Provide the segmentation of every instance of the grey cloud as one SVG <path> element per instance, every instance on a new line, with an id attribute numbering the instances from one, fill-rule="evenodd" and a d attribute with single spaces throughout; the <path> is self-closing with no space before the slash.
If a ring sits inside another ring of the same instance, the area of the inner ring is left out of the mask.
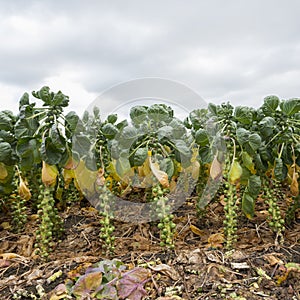
<path id="1" fill-rule="evenodd" d="M 262 1 L 191 1 L 187 2 L 177 1 L 89 1 L 83 2 L 78 0 L 52 1 L 16 1 L 1 2 L 0 15 L 1 19 L 0 36 L 2 42 L 0 48 L 0 82 L 22 86 L 36 86 L 46 78 L 71 70 L 78 73 L 78 77 L 88 92 L 99 93 L 105 88 L 123 81 L 146 76 L 163 77 L 181 81 L 192 87 L 207 99 L 223 99 L 229 96 L 241 101 L 243 96 L 246 102 L 255 97 L 261 98 L 272 89 L 279 93 L 297 92 L 299 85 L 296 77 L 288 76 L 289 72 L 297 73 L 300 69 L 300 37 L 298 33 L 300 26 L 299 10 L 300 2 L 296 0 L 291 0 L 287 2 L 266 0 Z M 28 21 L 33 30 L 29 32 L 13 27 L 13 17 Z"/>

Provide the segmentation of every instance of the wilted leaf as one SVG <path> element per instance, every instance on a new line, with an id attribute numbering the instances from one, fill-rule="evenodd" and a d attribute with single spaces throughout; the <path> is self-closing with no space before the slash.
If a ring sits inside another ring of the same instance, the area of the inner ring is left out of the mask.
<path id="1" fill-rule="evenodd" d="M 68 295 L 68 292 L 66 287 L 65 284 L 59 284 L 51 293 L 50 300 L 55 300 L 68 299 L 72 299 L 71 296 Z"/>
<path id="2" fill-rule="evenodd" d="M 32 195 L 31 194 L 30 190 L 29 189 L 23 179 L 20 176 L 20 181 L 19 185 L 18 192 L 21 198 L 25 200 L 30 200 Z"/>
<path id="3" fill-rule="evenodd" d="M 10 230 L 12 226 L 11 226 L 9 222 L 2 222 L 0 225 L 4 230 Z"/>
<path id="4" fill-rule="evenodd" d="M 203 236 L 204 234 L 204 232 L 197 227 L 191 224 L 190 226 L 190 230 L 195 234 L 199 236 Z"/>
<path id="5" fill-rule="evenodd" d="M 64 180 L 65 188 L 67 188 L 72 181 L 74 178 L 75 180 L 75 173 L 73 169 L 66 169 L 64 168 L 62 172 L 62 173 Z"/>
<path id="6" fill-rule="evenodd" d="M 80 299 L 81 299 L 86 296 L 88 296 L 100 286 L 102 281 L 102 273 L 100 272 L 91 272 L 80 277 L 74 286 L 72 291 L 73 295 L 74 295 Z"/>
<path id="7" fill-rule="evenodd" d="M 180 276 L 176 270 L 170 266 L 166 264 L 158 264 L 160 265 L 153 266 L 149 266 L 150 269 L 154 271 L 163 273 L 165 275 L 169 276 L 171 279 L 176 281 L 177 280 L 181 277 Z"/>
<path id="8" fill-rule="evenodd" d="M 148 159 L 150 168 L 153 174 L 157 179 L 163 187 L 168 188 L 169 186 L 169 182 L 168 175 L 167 173 L 162 171 L 159 169 L 159 165 L 157 162 L 153 163 L 151 157 L 151 151 L 149 151 L 148 154 Z"/>
<path id="9" fill-rule="evenodd" d="M 217 248 L 221 248 L 223 243 L 224 243 L 225 240 L 224 235 L 225 234 L 220 233 L 216 233 L 211 235 L 210 235 L 208 239 L 208 243 L 210 247 Z"/>
<path id="10" fill-rule="evenodd" d="M 292 262 L 291 263 L 287 263 L 284 267 L 285 274 L 282 275 L 277 278 L 277 284 L 279 285 L 283 282 L 287 280 L 289 273 L 292 272 L 300 273 L 300 264 Z"/>
<path id="11" fill-rule="evenodd" d="M 50 186 L 50 187 L 55 185 L 56 183 L 56 179 L 59 173 L 57 168 L 56 165 L 49 165 L 44 161 L 43 160 L 42 171 L 42 181 L 45 185 L 46 186 Z"/>
<path id="12" fill-rule="evenodd" d="M 0 162 L 0 180 L 3 180 L 8 176 L 8 172 L 5 166 L 6 165 Z"/>
<path id="13" fill-rule="evenodd" d="M 242 154 L 243 165 L 253 174 L 255 173 L 255 169 L 254 164 L 252 160 L 252 157 L 245 151 L 243 151 Z"/>
<path id="14" fill-rule="evenodd" d="M 218 159 L 218 155 L 216 154 L 212 162 L 210 169 L 210 176 L 214 181 L 222 176 L 222 165 L 219 161 Z"/>
<path id="15" fill-rule="evenodd" d="M 242 168 L 238 161 L 236 160 L 234 160 L 231 166 L 231 168 L 229 172 L 229 179 L 231 184 L 236 184 L 238 182 L 242 175 Z"/>
<path id="16" fill-rule="evenodd" d="M 92 171 L 88 169 L 85 165 L 84 161 L 81 160 L 76 169 L 75 168 L 75 173 L 76 177 L 75 184 L 77 184 L 77 188 L 84 192 L 85 193 L 94 193 L 94 187 L 97 177 L 98 171 Z"/>
<path id="17" fill-rule="evenodd" d="M 299 191 L 298 176 L 299 176 L 295 169 L 294 168 L 292 180 L 290 187 L 291 192 L 294 197 L 295 195 L 295 197 L 299 195 Z"/>

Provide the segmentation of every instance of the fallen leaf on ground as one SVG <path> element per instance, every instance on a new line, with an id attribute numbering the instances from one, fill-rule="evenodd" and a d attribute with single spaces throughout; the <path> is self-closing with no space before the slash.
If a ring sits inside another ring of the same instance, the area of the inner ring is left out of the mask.
<path id="1" fill-rule="evenodd" d="M 152 270 L 155 271 L 163 273 L 163 274 L 168 276 L 172 279 L 174 280 L 178 280 L 180 277 L 177 271 L 173 268 L 166 264 L 161 264 L 153 267 L 149 265 L 148 267 Z"/>

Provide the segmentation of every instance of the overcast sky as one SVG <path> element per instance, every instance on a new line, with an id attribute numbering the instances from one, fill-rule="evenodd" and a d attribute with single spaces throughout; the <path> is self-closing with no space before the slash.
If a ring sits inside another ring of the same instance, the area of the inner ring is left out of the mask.
<path id="1" fill-rule="evenodd" d="M 52 1 L 15 0 L 11 1 L 0 0 L 0 110 L 5 109 L 17 110 L 19 97 L 26 91 L 30 92 L 46 85 L 56 91 L 60 89 L 71 98 L 70 108 L 81 112 L 104 90 L 122 82 L 143 77 L 160 77 L 181 82 L 195 91 L 207 102 L 221 103 L 228 100 L 235 105 L 259 106 L 266 95 L 275 94 L 281 98 L 300 97 L 300 0 L 281 1 L 277 0 L 195 1 L 149 1 L 143 0 L 129 1 L 112 1 L 90 0 L 84 1 L 68 0 Z"/>

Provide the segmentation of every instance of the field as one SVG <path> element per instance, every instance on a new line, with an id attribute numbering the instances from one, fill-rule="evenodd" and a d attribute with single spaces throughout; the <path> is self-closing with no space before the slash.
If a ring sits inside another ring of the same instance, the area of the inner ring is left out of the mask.
<path id="1" fill-rule="evenodd" d="M 70 99 L 61 92 L 53 93 L 47 86 L 32 94 L 41 106 L 32 101 L 26 92 L 21 98 L 17 115 L 5 110 L 0 113 L 0 299 L 187 299 L 300 299 L 300 208 L 299 185 L 300 155 L 300 99 L 281 100 L 275 96 L 267 96 L 259 109 L 244 106 L 234 107 L 229 103 L 219 105 L 209 104 L 207 108 L 192 111 L 185 120 L 177 119 L 172 108 L 164 104 L 131 107 L 129 120 L 120 120 L 114 113 L 102 121 L 100 108 L 95 107 L 93 112 L 85 112 L 81 119 L 75 112 L 63 113 Z"/>

